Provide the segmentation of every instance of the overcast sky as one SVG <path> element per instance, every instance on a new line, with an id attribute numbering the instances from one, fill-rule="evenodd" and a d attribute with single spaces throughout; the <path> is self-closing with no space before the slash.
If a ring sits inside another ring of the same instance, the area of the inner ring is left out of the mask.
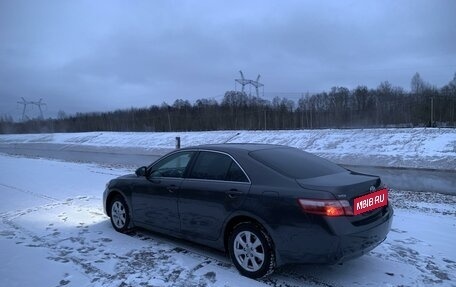
<path id="1" fill-rule="evenodd" d="M 42 98 L 47 104 L 46 116 L 55 116 L 59 110 L 70 113 L 148 106 L 166 101 L 171 104 L 178 98 L 194 101 L 199 98 L 215 98 L 220 101 L 225 91 L 235 89 L 234 81 L 242 70 L 247 78 L 254 79 L 260 73 L 266 99 L 277 93 L 319 92 L 338 85 L 352 88 L 362 84 L 374 89 L 382 80 L 409 90 L 411 77 L 418 71 L 424 80 L 438 87 L 448 84 L 456 71 L 456 1 L 418 1 L 225 1 L 36 1 L 0 0 L 0 115 L 9 114 L 16 119 L 20 117 L 22 107 L 16 103 L 22 96 L 29 101 L 36 101 Z M 288 94 L 292 99 L 297 94 Z"/>

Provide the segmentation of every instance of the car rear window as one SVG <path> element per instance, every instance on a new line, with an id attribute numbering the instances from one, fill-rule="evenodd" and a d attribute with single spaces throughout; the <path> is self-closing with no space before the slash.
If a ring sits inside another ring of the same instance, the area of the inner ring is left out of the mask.
<path id="1" fill-rule="evenodd" d="M 273 148 L 271 149 L 266 149 L 255 151 L 249 153 L 251 157 L 260 162 L 282 174 L 289 177 L 299 179 L 303 179 L 316 177 L 343 172 L 345 172 L 345 169 L 329 161 L 322 158 L 294 148 Z"/>

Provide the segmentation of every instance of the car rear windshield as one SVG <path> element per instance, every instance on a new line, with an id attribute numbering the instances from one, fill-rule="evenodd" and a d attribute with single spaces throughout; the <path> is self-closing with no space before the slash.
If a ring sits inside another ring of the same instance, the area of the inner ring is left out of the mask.
<path id="1" fill-rule="evenodd" d="M 251 157 L 260 162 L 282 174 L 291 178 L 302 179 L 310 178 L 345 172 L 345 169 L 331 162 L 319 157 L 295 148 L 273 148 L 271 149 L 267 149 L 255 151 L 249 153 Z"/>

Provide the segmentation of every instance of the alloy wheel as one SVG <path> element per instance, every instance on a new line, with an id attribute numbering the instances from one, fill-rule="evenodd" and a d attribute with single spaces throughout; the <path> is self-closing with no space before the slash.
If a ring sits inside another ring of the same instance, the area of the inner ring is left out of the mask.
<path id="1" fill-rule="evenodd" d="M 119 229 L 121 229 L 125 226 L 126 222 L 126 216 L 127 216 L 125 207 L 124 206 L 121 202 L 117 201 L 116 201 L 112 204 L 111 213 L 112 221 L 115 226 Z"/>
<path id="2" fill-rule="evenodd" d="M 251 272 L 255 272 L 259 270 L 263 265 L 265 258 L 265 253 L 263 245 L 258 237 L 253 233 L 249 231 L 242 231 L 235 236 L 233 250 L 236 259 L 239 264 L 247 271 Z"/>

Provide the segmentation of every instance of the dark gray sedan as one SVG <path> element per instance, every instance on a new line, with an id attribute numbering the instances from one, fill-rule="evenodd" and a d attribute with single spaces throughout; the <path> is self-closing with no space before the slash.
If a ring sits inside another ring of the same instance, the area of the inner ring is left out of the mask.
<path id="1" fill-rule="evenodd" d="M 140 227 L 186 239 L 226 251 L 241 274 L 253 278 L 261 277 L 272 273 L 276 266 L 291 263 L 338 263 L 360 256 L 374 248 L 386 238 L 392 224 L 393 210 L 389 203 L 383 206 L 354 215 L 354 203 L 356 199 L 384 188 L 379 177 L 352 172 L 324 159 L 297 149 L 284 146 L 261 144 L 221 144 L 199 146 L 177 150 L 162 157 L 147 167 L 138 168 L 136 174 L 123 176 L 110 181 L 104 193 L 104 205 L 106 214 L 110 217 L 113 227 L 120 232 L 126 232 L 134 227 Z M 362 204 L 370 204 L 365 200 Z"/>

